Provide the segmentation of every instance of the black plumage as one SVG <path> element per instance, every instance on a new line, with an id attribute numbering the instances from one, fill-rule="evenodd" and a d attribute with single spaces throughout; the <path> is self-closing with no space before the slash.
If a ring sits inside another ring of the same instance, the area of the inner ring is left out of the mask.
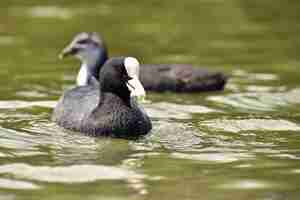
<path id="1" fill-rule="evenodd" d="M 85 86 L 76 87 L 67 91 L 63 94 L 54 110 L 52 118 L 56 123 L 65 128 L 85 133 L 94 136 L 103 136 L 107 135 L 116 137 L 129 138 L 134 138 L 148 133 L 152 127 L 151 122 L 146 113 L 142 110 L 134 99 L 130 97 L 130 92 L 126 84 L 130 79 L 124 66 L 124 58 L 112 58 L 104 64 L 100 71 L 99 80 L 99 84 L 92 84 Z"/>
<path id="2" fill-rule="evenodd" d="M 208 70 L 207 69 L 185 64 L 146 64 L 141 66 L 140 78 L 143 85 L 146 90 L 151 91 L 157 91 L 161 92 L 165 91 L 186 92 L 195 92 L 214 91 L 223 90 L 225 85 L 227 81 L 227 77 L 222 73 Z"/>
<path id="3" fill-rule="evenodd" d="M 201 67 L 184 64 L 145 64 L 141 65 L 140 74 L 140 79 L 145 89 L 149 91 L 156 91 L 161 92 L 165 91 L 182 92 L 195 92 L 214 91 L 223 90 L 228 78 L 225 74 L 211 70 Z M 69 55 L 70 53 L 76 56 L 76 54 L 81 54 L 83 52 L 93 52 L 88 50 L 93 48 L 93 44 L 97 44 L 95 46 L 99 52 L 97 56 L 97 63 L 93 66 L 89 66 L 89 71 L 90 76 L 95 76 L 95 72 L 101 67 L 104 61 L 108 58 L 108 54 L 107 47 L 105 43 L 101 37 L 96 33 L 81 33 L 74 37 L 74 38 L 68 47 L 66 48 L 67 52 L 63 51 L 63 55 L 65 54 Z M 82 48 L 80 53 L 78 53 L 78 45 L 80 48 L 82 42 L 90 44 L 90 48 Z M 99 77 L 95 77 L 97 81 L 98 78 Z M 74 53 L 74 49 L 76 49 Z M 82 60 L 87 58 L 81 59 Z"/>

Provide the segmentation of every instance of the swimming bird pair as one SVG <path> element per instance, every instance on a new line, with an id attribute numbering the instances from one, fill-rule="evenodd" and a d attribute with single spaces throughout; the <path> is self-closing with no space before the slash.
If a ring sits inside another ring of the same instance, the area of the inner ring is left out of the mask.
<path id="1" fill-rule="evenodd" d="M 188 65 L 143 65 L 141 69 L 141 78 L 143 85 L 139 81 L 139 73 L 140 67 L 139 63 L 135 58 L 127 57 L 112 58 L 108 60 L 108 54 L 105 44 L 99 35 L 95 33 L 79 33 L 73 40 L 62 52 L 60 56 L 61 58 L 72 55 L 81 60 L 82 64 L 77 77 L 77 87 L 67 91 L 64 94 L 60 99 L 53 113 L 53 120 L 61 126 L 65 128 L 74 130 L 97 136 L 102 135 L 107 135 L 126 138 L 135 137 L 148 133 L 152 127 L 151 122 L 144 110 L 140 108 L 136 101 L 132 96 L 145 96 L 144 86 L 149 90 L 164 91 L 169 90 L 174 91 L 187 92 L 217 90 L 223 89 L 226 82 L 226 78 L 223 74 L 202 69 L 198 69 Z"/>

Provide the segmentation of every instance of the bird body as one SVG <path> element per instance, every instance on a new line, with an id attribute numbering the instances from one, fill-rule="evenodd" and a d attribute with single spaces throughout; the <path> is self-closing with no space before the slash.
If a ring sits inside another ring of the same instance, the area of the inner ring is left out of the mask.
<path id="1" fill-rule="evenodd" d="M 204 68 L 200 68 L 185 64 L 155 64 L 157 65 L 150 64 L 146 64 L 141 66 L 141 80 L 145 89 L 151 91 L 157 91 L 161 92 L 165 91 L 186 92 L 212 91 L 223 90 L 227 80 L 227 78 L 223 73 L 211 71 Z"/>
<path id="2" fill-rule="evenodd" d="M 65 92 L 61 97 L 53 112 L 52 118 L 56 123 L 64 128 L 85 133 L 92 136 L 109 136 L 127 138 L 137 137 L 148 133 L 152 127 L 150 119 L 144 111 L 138 104 L 132 95 L 136 89 L 141 90 L 138 80 L 133 80 L 138 69 L 135 69 L 137 63 L 130 63 L 124 66 L 124 60 L 131 60 L 126 58 L 112 58 L 103 67 L 100 72 L 99 84 L 91 84 L 83 86 L 78 86 Z M 144 95 L 143 91 L 136 94 Z M 129 89 L 130 86 L 135 88 Z"/>
<path id="3" fill-rule="evenodd" d="M 161 92 L 167 91 L 180 92 L 193 92 L 214 91 L 223 90 L 227 80 L 227 76 L 220 72 L 216 72 L 202 67 L 198 67 L 186 64 L 145 64 L 141 66 L 140 80 L 146 90 Z M 76 35 L 72 42 L 63 50 L 61 58 L 75 53 L 75 57 L 79 58 L 83 62 L 77 78 L 77 85 L 85 85 L 89 84 L 91 77 L 95 77 L 95 81 L 99 78 L 97 73 L 104 63 L 108 58 L 108 54 L 106 46 L 102 38 L 97 33 L 81 33 Z M 77 52 L 80 48 L 80 52 L 78 55 Z"/>

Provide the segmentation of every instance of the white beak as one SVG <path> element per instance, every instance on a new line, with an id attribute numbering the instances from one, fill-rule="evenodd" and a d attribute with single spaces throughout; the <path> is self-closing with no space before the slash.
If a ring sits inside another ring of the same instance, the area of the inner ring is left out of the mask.
<path id="1" fill-rule="evenodd" d="M 127 86 L 131 93 L 132 98 L 133 97 L 137 97 L 139 98 L 141 97 L 145 97 L 146 93 L 143 86 L 142 85 L 137 76 L 133 76 L 135 77 L 131 77 L 132 79 L 128 81 Z"/>

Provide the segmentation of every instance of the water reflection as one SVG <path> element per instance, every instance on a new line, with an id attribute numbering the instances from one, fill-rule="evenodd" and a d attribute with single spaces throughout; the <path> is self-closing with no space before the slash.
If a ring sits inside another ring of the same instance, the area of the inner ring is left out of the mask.
<path id="1" fill-rule="evenodd" d="M 35 184 L 28 182 L 24 181 L 20 181 L 7 179 L 0 178 L 0 187 L 2 188 L 9 189 L 26 190 L 33 190 L 40 189 L 41 187 Z M 2 197 L 3 199 L 7 199 L 6 197 Z M 1 194 L 0 196 L 1 198 Z"/>
<path id="2" fill-rule="evenodd" d="M 26 101 L 17 100 L 13 101 L 0 101 L 0 109 L 13 109 L 28 108 L 36 106 L 41 107 L 45 107 L 52 108 L 56 105 L 57 101 Z M 37 97 L 39 97 L 38 95 Z"/>
<path id="3" fill-rule="evenodd" d="M 73 16 L 71 10 L 64 8 L 53 6 L 35 6 L 37 7 L 32 7 L 32 8 L 28 10 L 28 14 L 33 17 L 40 18 L 57 18 L 66 20 L 72 18 Z"/>
<path id="4" fill-rule="evenodd" d="M 225 131 L 230 132 L 237 133 L 241 131 L 300 131 L 300 127 L 296 124 L 286 120 L 278 119 L 280 120 L 268 119 L 245 119 L 243 120 L 232 119 L 228 120 L 223 120 L 207 121 L 201 122 L 201 125 L 206 126 L 217 131 Z"/>
<path id="5" fill-rule="evenodd" d="M 124 168 L 108 166 L 94 165 L 75 165 L 58 167 L 38 166 L 32 166 L 22 163 L 16 163 L 14 164 L 9 164 L 0 166 L 0 174 L 9 174 L 17 178 L 49 183 L 56 183 L 75 184 L 93 182 L 103 180 L 101 181 L 114 180 L 123 180 L 127 181 L 128 185 L 132 188 L 136 190 L 141 194 L 147 194 L 143 180 L 147 176 L 139 174 Z M 40 187 L 35 185 L 29 182 L 0 179 L 0 187 L 4 185 L 4 188 L 15 189 L 39 189 Z M 15 184 L 12 186 L 10 185 Z"/>
<path id="6" fill-rule="evenodd" d="M 224 96 L 211 96 L 207 98 L 210 101 L 216 102 L 221 104 L 221 103 L 234 108 L 238 110 L 245 111 L 245 110 L 252 111 L 276 111 L 284 106 L 296 106 L 300 103 L 299 94 L 299 89 L 294 89 L 289 91 L 283 92 L 254 92 L 244 93 L 232 94 Z M 278 89 L 282 90 L 279 87 Z M 250 86 L 253 87 L 255 86 Z"/>
<path id="7" fill-rule="evenodd" d="M 11 45 L 16 41 L 14 37 L 10 36 L 0 36 L 0 45 L 5 45 L 3 46 L 7 45 Z"/>
<path id="8" fill-rule="evenodd" d="M 143 140 L 139 143 L 134 143 L 134 149 L 143 149 L 154 150 L 158 148 L 164 148 L 172 150 L 190 151 L 194 149 L 194 148 L 198 148 L 202 146 L 204 142 L 203 141 L 197 132 L 193 127 L 186 124 L 187 123 L 174 122 L 162 121 L 162 120 L 158 122 L 154 122 L 154 128 L 148 136 Z"/>
<path id="9" fill-rule="evenodd" d="M 109 180 L 132 179 L 142 179 L 146 177 L 144 175 L 140 175 L 128 170 L 116 167 L 105 166 L 95 165 L 75 165 L 63 167 L 34 166 L 32 166 L 22 163 L 16 163 L 14 164 L 9 164 L 0 166 L 0 173 L 6 173 L 11 174 L 16 177 L 45 182 L 60 183 L 72 183 L 93 182 L 99 180 Z"/>
<path id="10" fill-rule="evenodd" d="M 225 189 L 244 189 L 242 190 L 249 189 L 258 189 L 275 188 L 273 187 L 277 185 L 276 184 L 264 182 L 263 181 L 251 180 L 242 180 L 240 181 L 228 182 L 222 185 L 217 186 L 218 188 Z"/>
<path id="11" fill-rule="evenodd" d="M 144 106 L 146 110 L 150 117 L 154 118 L 163 119 L 188 119 L 192 118 L 192 114 L 210 113 L 219 112 L 221 112 L 204 106 L 198 105 L 187 105 L 177 104 L 165 102 L 160 102 L 158 103 L 153 103 L 147 104 Z"/>
<path id="12" fill-rule="evenodd" d="M 207 153 L 193 154 L 173 153 L 172 152 L 171 157 L 179 159 L 188 159 L 196 161 L 198 161 L 204 164 L 207 163 L 211 164 L 214 163 L 229 163 L 239 161 L 245 159 L 250 159 L 254 157 L 250 154 L 242 153 L 214 153 L 210 152 L 212 153 Z"/>
<path id="13" fill-rule="evenodd" d="M 222 104 L 222 108 L 227 107 L 233 108 L 238 111 L 276 111 L 280 108 L 290 106 L 295 106 L 300 103 L 299 96 L 299 88 L 295 88 L 289 89 L 282 85 L 278 85 L 279 81 L 279 77 L 273 74 L 251 73 L 245 71 L 239 70 L 235 70 L 234 76 L 227 88 L 235 92 L 234 93 L 226 95 L 211 96 L 207 97 L 207 100 Z"/>

